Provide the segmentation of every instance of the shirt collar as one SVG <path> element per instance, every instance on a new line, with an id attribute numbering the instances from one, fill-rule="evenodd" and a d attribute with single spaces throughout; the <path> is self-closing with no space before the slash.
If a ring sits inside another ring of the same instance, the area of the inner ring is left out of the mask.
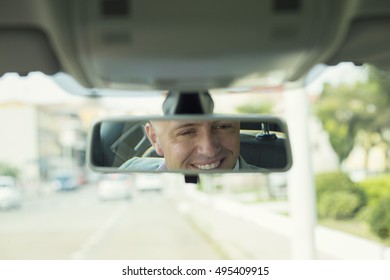
<path id="1" fill-rule="evenodd" d="M 239 171 L 240 165 L 238 158 L 234 167 L 233 170 L 234 171 Z"/>
<path id="2" fill-rule="evenodd" d="M 157 171 L 167 171 L 167 166 L 165 161 L 163 161 L 157 169 Z"/>

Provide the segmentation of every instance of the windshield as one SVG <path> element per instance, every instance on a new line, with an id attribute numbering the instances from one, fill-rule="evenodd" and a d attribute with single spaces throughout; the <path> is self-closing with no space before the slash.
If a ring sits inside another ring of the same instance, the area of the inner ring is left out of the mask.
<path id="1" fill-rule="evenodd" d="M 301 209 L 291 204 L 290 173 L 256 174 L 231 174 L 201 175 L 197 184 L 186 183 L 182 174 L 133 174 L 126 176 L 105 175 L 92 172 L 86 165 L 87 136 L 92 123 L 101 117 L 161 115 L 165 92 L 154 93 L 150 96 L 137 94 L 133 97 L 91 98 L 75 95 L 58 86 L 50 77 L 37 73 L 22 77 L 9 73 L 0 78 L 0 175 L 13 177 L 17 182 L 21 195 L 10 203 L 0 204 L 0 259 L 256 259 L 294 259 L 293 244 L 294 214 Z M 318 244 L 313 248 L 317 259 L 353 259 L 357 257 L 378 259 L 383 257 L 367 248 L 390 245 L 389 234 L 383 233 L 380 221 L 388 220 L 389 212 L 382 212 L 384 198 L 390 195 L 389 155 L 390 131 L 388 125 L 390 107 L 388 93 L 390 89 L 377 69 L 344 64 L 326 69 L 316 80 L 303 88 L 307 98 L 309 116 L 301 126 L 307 127 L 309 145 L 299 150 L 293 145 L 293 155 L 305 153 L 310 157 L 316 196 L 307 199 L 316 205 L 312 214 Z M 272 114 L 290 122 L 288 110 L 291 106 L 297 111 L 303 110 L 297 100 L 289 100 L 290 91 L 282 87 L 269 88 L 242 87 L 210 90 L 215 105 L 214 112 L 225 114 Z M 299 133 L 299 127 L 290 126 L 290 134 Z M 337 245 L 342 235 L 345 240 L 344 246 Z M 7 185 L 0 178 L 0 187 Z M 298 193 L 305 198 L 305 192 Z M 309 183 L 301 181 L 301 186 Z"/>

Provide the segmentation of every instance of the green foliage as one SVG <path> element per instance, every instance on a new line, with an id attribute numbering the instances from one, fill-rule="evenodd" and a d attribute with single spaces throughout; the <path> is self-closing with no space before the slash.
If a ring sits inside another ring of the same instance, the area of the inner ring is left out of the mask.
<path id="1" fill-rule="evenodd" d="M 270 114 L 274 105 L 270 102 L 264 102 L 254 101 L 236 107 L 236 111 L 239 113 L 256 114 Z"/>
<path id="2" fill-rule="evenodd" d="M 390 196 L 381 199 L 379 202 L 372 210 L 371 216 L 369 221 L 370 223 L 371 229 L 377 236 L 383 240 L 388 239 L 390 239 Z"/>
<path id="3" fill-rule="evenodd" d="M 390 144 L 390 139 L 383 137 L 384 132 L 389 129 L 388 125 L 390 117 L 390 73 L 389 69 L 385 70 L 379 69 L 380 68 L 369 67 L 369 83 L 376 85 L 376 90 L 372 99 L 374 100 L 373 102 L 375 105 L 376 113 L 374 121 L 372 123 L 372 130 L 379 132 L 383 138 L 381 139 Z"/>
<path id="4" fill-rule="evenodd" d="M 339 172 L 332 172 L 319 174 L 315 177 L 317 200 L 317 207 L 319 216 L 323 218 L 327 217 L 331 218 L 340 219 L 351 218 L 355 216 L 361 208 L 366 205 L 366 197 L 364 191 L 357 187 L 355 183 L 351 181 L 347 174 L 337 171 Z"/>
<path id="5" fill-rule="evenodd" d="M 316 189 L 317 199 L 318 199 L 326 192 L 334 192 L 342 190 L 348 191 L 357 189 L 355 183 L 350 179 L 348 175 L 340 171 L 333 172 L 329 172 L 317 174 L 315 178 Z"/>
<path id="6" fill-rule="evenodd" d="M 341 161 L 346 159 L 356 142 L 358 142 L 367 150 L 377 143 L 378 137 L 372 137 L 379 134 L 381 142 L 390 144 L 390 138 L 387 136 L 389 132 L 388 120 L 390 119 L 390 72 L 379 70 L 373 67 L 368 67 L 368 80 L 351 85 L 342 84 L 337 86 L 333 86 L 329 84 L 325 84 L 321 97 L 315 107 L 315 112 L 321 121 L 325 129 L 329 134 L 330 141 L 333 148 L 338 155 Z"/>
<path id="7" fill-rule="evenodd" d="M 18 177 L 20 172 L 18 169 L 8 164 L 0 162 L 0 176 L 7 176 Z"/>
<path id="8" fill-rule="evenodd" d="M 347 157 L 354 146 L 357 133 L 361 130 L 373 129 L 372 124 L 377 116 L 377 97 L 378 85 L 371 83 L 357 83 L 353 85 L 345 85 L 333 86 L 326 84 L 319 101 L 315 108 L 316 114 L 323 124 L 324 128 L 329 134 L 330 141 L 333 148 L 338 155 L 341 161 Z"/>
<path id="9" fill-rule="evenodd" d="M 330 135 L 329 139 L 332 146 L 340 159 L 344 159 L 348 156 L 352 149 L 354 144 L 354 140 L 351 134 L 349 134 L 349 128 L 347 124 L 340 124 L 334 119 L 329 118 L 324 124 L 324 128 Z"/>
<path id="10" fill-rule="evenodd" d="M 359 188 L 363 190 L 366 193 L 368 201 L 368 206 L 375 205 L 376 205 L 381 198 L 385 197 L 390 196 L 390 175 L 384 175 L 380 176 L 366 179 L 363 181 L 359 182 Z"/>
<path id="11" fill-rule="evenodd" d="M 360 206 L 360 200 L 359 196 L 355 193 L 350 192 L 346 191 L 337 191 L 335 192 L 325 192 L 320 199 L 317 207 L 319 216 L 324 217 L 336 219 L 344 219 L 353 218 L 356 213 L 356 211 Z"/>

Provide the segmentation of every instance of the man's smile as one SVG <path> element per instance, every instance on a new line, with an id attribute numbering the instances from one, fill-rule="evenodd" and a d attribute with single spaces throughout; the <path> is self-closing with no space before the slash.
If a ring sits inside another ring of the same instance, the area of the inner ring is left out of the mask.
<path id="1" fill-rule="evenodd" d="M 196 168 L 196 169 L 207 170 L 215 169 L 219 167 L 224 160 L 224 157 L 223 159 L 217 160 L 213 162 L 203 163 L 196 163 L 190 165 Z"/>

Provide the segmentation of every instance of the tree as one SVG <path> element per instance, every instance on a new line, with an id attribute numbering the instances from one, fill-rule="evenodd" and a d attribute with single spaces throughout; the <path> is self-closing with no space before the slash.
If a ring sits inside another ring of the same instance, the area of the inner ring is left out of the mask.
<path id="1" fill-rule="evenodd" d="M 372 125 L 375 130 L 380 134 L 383 141 L 390 145 L 390 128 L 389 124 L 390 116 L 390 71 L 383 70 L 373 67 L 369 67 L 369 81 L 377 85 L 378 89 L 375 96 L 376 100 L 375 104 L 377 113 L 374 121 Z"/>
<path id="2" fill-rule="evenodd" d="M 341 161 L 347 158 L 355 143 L 355 138 L 360 127 L 369 122 L 366 109 L 367 107 L 361 93 L 368 91 L 361 88 L 367 86 L 360 83 L 353 85 L 348 85 L 342 84 L 338 86 L 333 86 L 329 84 L 325 84 L 320 100 L 316 107 L 316 113 L 322 122 L 325 129 L 330 134 L 330 142 L 335 151 L 338 155 Z"/>
<path id="3" fill-rule="evenodd" d="M 19 175 L 19 170 L 17 168 L 13 167 L 8 164 L 0 162 L 0 176 L 7 176 L 18 177 Z"/>
<path id="4" fill-rule="evenodd" d="M 386 135 L 390 133 L 388 122 L 390 118 L 390 88 L 389 73 L 378 70 L 372 67 L 368 67 L 368 80 L 365 82 L 360 82 L 350 85 L 342 84 L 337 86 L 333 86 L 329 84 L 325 85 L 320 99 L 318 103 L 315 107 L 315 111 L 329 134 L 331 144 L 341 161 L 347 158 L 354 145 L 357 143 L 364 147 L 367 153 L 372 146 L 384 141 Z M 390 144 L 390 136 L 386 143 Z"/>

